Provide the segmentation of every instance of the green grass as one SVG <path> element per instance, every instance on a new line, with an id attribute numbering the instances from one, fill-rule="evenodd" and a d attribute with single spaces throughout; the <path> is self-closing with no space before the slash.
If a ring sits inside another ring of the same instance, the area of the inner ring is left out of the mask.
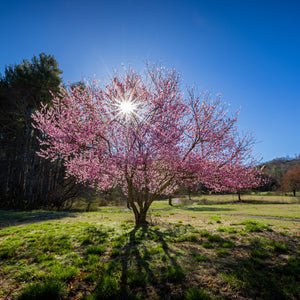
<path id="1" fill-rule="evenodd" d="M 213 220 L 217 223 L 222 223 L 221 220 L 221 218 L 217 216 L 212 216 L 209 218 Z"/>
<path id="2" fill-rule="evenodd" d="M 42 211 L 20 212 L 0 212 L 0 271 L 2 278 L 0 285 L 0 298 L 15 299 L 109 299 L 174 299 L 232 299 L 238 297 L 257 299 L 296 299 L 300 292 L 298 283 L 300 274 L 299 259 L 300 240 L 297 234 L 300 226 L 299 222 L 281 220 L 246 218 L 238 215 L 251 215 L 255 210 L 259 215 L 266 205 L 247 204 L 243 206 L 231 205 L 188 206 L 183 205 L 171 207 L 164 201 L 159 201 L 151 207 L 153 214 L 159 214 L 163 216 L 168 212 L 168 218 L 153 218 L 154 224 L 147 227 L 135 228 L 133 214 L 121 207 L 104 207 L 99 212 L 83 213 L 58 213 Z M 280 214 L 285 217 L 294 215 L 300 205 L 280 204 Z M 265 215 L 272 216 L 278 208 L 268 205 L 270 211 L 264 210 Z M 224 216 L 225 212 L 232 216 Z"/>
<path id="3" fill-rule="evenodd" d="M 197 254 L 193 254 L 193 257 L 194 261 L 199 262 L 204 262 L 208 260 L 207 257 L 206 257 L 202 255 Z"/>
<path id="4" fill-rule="evenodd" d="M 169 282 L 174 283 L 179 283 L 184 281 L 185 277 L 185 276 L 184 272 L 180 266 L 176 266 L 170 265 L 163 270 L 163 278 Z"/>
<path id="5" fill-rule="evenodd" d="M 186 298 L 184 299 L 189 300 L 207 300 L 211 299 L 204 291 L 196 288 L 191 288 L 187 291 Z"/>
<path id="6" fill-rule="evenodd" d="M 86 248 L 85 253 L 86 255 L 91 254 L 95 254 L 102 255 L 106 250 L 105 246 L 104 246 L 93 245 Z"/>
<path id="7" fill-rule="evenodd" d="M 251 220 L 247 220 L 245 221 L 240 223 L 241 225 L 245 225 L 245 230 L 248 232 L 261 232 L 265 230 L 270 231 L 272 231 L 271 227 L 270 229 L 270 224 L 267 224 L 256 221 Z"/>
<path id="8" fill-rule="evenodd" d="M 17 299 L 20 300 L 42 300 L 40 299 L 49 300 L 53 300 L 64 299 L 65 294 L 65 289 L 63 283 L 58 281 L 52 281 L 46 280 L 48 281 L 34 283 L 25 287 L 20 294 Z"/>

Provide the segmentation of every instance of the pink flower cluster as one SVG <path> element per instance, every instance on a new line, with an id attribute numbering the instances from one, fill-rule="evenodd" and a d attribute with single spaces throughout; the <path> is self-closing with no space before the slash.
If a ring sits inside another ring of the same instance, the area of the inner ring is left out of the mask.
<path id="1" fill-rule="evenodd" d="M 51 105 L 42 105 L 41 109 L 33 114 L 34 126 L 42 132 L 44 137 L 40 139 L 41 148 L 39 155 L 52 160 L 63 157 L 68 176 L 73 175 L 79 182 L 83 182 L 102 190 L 119 185 L 127 196 L 139 205 L 140 210 L 148 208 L 153 200 L 163 194 L 170 194 L 181 185 L 191 186 L 200 183 L 216 191 L 235 191 L 260 185 L 259 171 L 254 168 L 254 161 L 251 155 L 252 139 L 250 135 L 240 136 L 237 130 L 237 113 L 230 115 L 220 99 L 214 100 L 206 93 L 197 95 L 190 89 L 185 97 L 180 88 L 180 75 L 174 71 L 162 68 L 148 67 L 146 76 L 142 76 L 131 70 L 115 74 L 110 81 L 101 85 L 92 82 L 83 87 L 79 86 L 68 89 L 61 88 L 60 94 L 53 98 Z M 123 101 L 133 102 L 134 111 L 121 112 L 119 103 Z"/>

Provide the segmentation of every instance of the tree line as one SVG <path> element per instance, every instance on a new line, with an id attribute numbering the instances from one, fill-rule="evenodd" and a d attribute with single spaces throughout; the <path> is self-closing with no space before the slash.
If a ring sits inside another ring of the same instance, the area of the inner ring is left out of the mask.
<path id="1" fill-rule="evenodd" d="M 49 104 L 52 97 L 57 94 L 62 83 L 61 71 L 54 56 L 42 53 L 38 56 L 33 56 L 31 61 L 25 60 L 20 64 L 6 66 L 4 73 L 0 78 L 0 208 L 49 208 L 53 207 L 60 208 L 68 208 L 82 187 L 76 183 L 73 178 L 64 179 L 65 175 L 65 169 L 61 159 L 51 163 L 35 154 L 39 147 L 37 137 L 44 138 L 37 130 L 33 128 L 31 115 L 42 104 Z"/>
<path id="2" fill-rule="evenodd" d="M 271 191 L 292 192 L 294 197 L 296 196 L 296 192 L 300 190 L 300 157 L 297 157 L 293 159 L 287 158 L 277 158 L 265 163 L 264 164 L 264 173 L 269 179 L 266 184 L 258 188 L 259 191 Z"/>

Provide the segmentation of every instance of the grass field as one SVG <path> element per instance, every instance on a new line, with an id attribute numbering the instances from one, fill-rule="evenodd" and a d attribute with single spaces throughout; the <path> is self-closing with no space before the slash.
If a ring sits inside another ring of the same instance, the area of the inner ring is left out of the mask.
<path id="1" fill-rule="evenodd" d="M 196 205 L 179 204 L 172 207 L 165 201 L 156 201 L 151 207 L 149 218 L 150 225 L 146 227 L 135 228 L 132 212 L 122 207 L 102 207 L 99 211 L 87 213 L 73 212 L 25 211 L 0 211 L 0 299 L 192 299 L 300 299 L 299 277 L 300 223 L 300 204 L 214 204 L 204 205 L 198 201 Z"/>

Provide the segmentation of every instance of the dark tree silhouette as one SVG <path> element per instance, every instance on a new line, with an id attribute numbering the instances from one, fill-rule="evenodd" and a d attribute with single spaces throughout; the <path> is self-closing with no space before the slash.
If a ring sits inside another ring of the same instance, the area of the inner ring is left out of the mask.
<path id="1" fill-rule="evenodd" d="M 68 194 L 70 198 L 74 192 L 75 183 L 72 180 L 64 181 L 64 170 L 61 161 L 51 164 L 36 155 L 36 151 L 39 147 L 36 136 L 41 134 L 31 126 L 32 123 L 31 114 L 40 107 L 41 102 L 45 104 L 49 103 L 52 97 L 58 93 L 62 80 L 60 76 L 62 72 L 59 68 L 57 62 L 53 56 L 42 53 L 38 56 L 33 56 L 32 61 L 24 60 L 21 64 L 11 65 L 5 68 L 5 72 L 0 78 L 0 198 L 0 207 L 5 208 L 19 208 L 49 206 L 60 206 Z"/>

